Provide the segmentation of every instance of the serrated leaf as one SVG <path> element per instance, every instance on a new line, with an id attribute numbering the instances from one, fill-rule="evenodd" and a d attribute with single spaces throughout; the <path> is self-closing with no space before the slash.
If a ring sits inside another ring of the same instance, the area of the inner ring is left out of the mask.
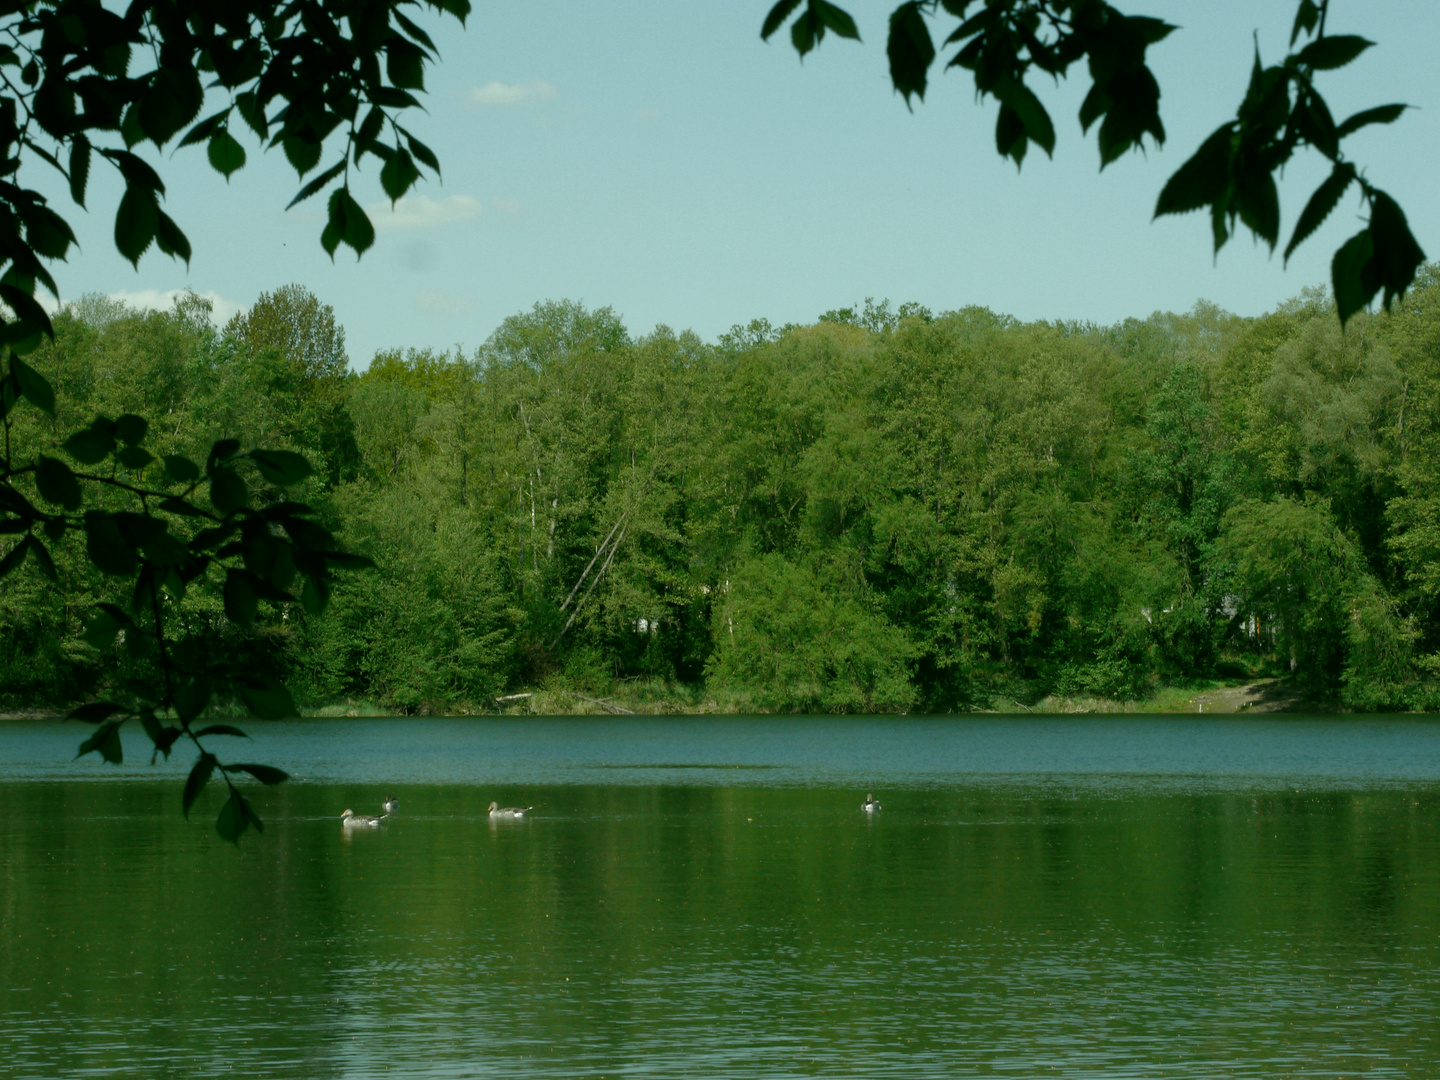
<path id="1" fill-rule="evenodd" d="M 1374 245 L 1368 228 L 1356 234 L 1337 250 L 1332 260 L 1332 286 L 1342 327 L 1352 315 L 1363 309 L 1378 290 L 1379 284 L 1371 268 Z"/>
<path id="2" fill-rule="evenodd" d="M 1288 259 L 1297 246 L 1310 236 L 1327 217 L 1354 179 L 1353 165 L 1337 164 L 1327 179 L 1319 186 L 1308 201 L 1300 216 L 1284 253 L 1284 259 L 1288 264 Z"/>
<path id="3" fill-rule="evenodd" d="M 282 145 L 285 155 L 299 175 L 303 176 L 317 165 L 322 151 L 321 142 L 297 136 L 287 136 L 282 139 Z"/>
<path id="4" fill-rule="evenodd" d="M 81 506 L 82 494 L 78 481 L 69 466 L 58 459 L 41 454 L 37 460 L 35 473 L 36 485 L 40 495 L 50 503 L 63 506 L 67 510 L 76 510 Z"/>
<path id="5" fill-rule="evenodd" d="M 114 237 L 117 249 L 128 260 L 138 268 L 138 261 L 153 240 L 158 224 L 158 211 L 154 191 L 148 188 L 132 185 L 127 187 L 116 214 Z"/>
<path id="6" fill-rule="evenodd" d="M 157 221 L 156 242 L 162 252 L 173 257 L 179 257 L 188 264 L 191 258 L 192 252 L 188 239 L 176 223 L 164 211 L 157 211 Z"/>
<path id="7" fill-rule="evenodd" d="M 762 25 L 761 33 L 762 40 L 768 40 L 771 35 L 783 25 L 799 6 L 802 0 L 779 0 L 773 6 L 767 15 Z"/>
<path id="8" fill-rule="evenodd" d="M 264 784 L 269 785 L 274 785 L 282 783 L 289 779 L 289 774 L 280 769 L 271 766 L 260 764 L 238 763 L 227 767 L 232 770 L 242 770 L 248 773 Z"/>
<path id="9" fill-rule="evenodd" d="M 1337 136 L 1343 138 L 1365 126 L 1373 124 L 1389 124 L 1398 119 L 1409 106 L 1402 104 L 1390 104 L 1361 111 L 1351 116 L 1337 127 Z"/>
<path id="10" fill-rule="evenodd" d="M 423 143 L 407 133 L 406 140 L 411 153 L 422 163 L 438 175 L 441 171 L 438 159 L 434 153 Z"/>
<path id="11" fill-rule="evenodd" d="M 91 145 L 86 135 L 78 133 L 72 136 L 69 164 L 69 182 L 72 198 L 76 204 L 84 208 L 91 154 Z"/>
<path id="12" fill-rule="evenodd" d="M 401 150 L 390 157 L 382 167 L 380 176 L 383 189 L 393 202 L 403 196 L 417 181 L 420 174 L 409 152 Z"/>
<path id="13" fill-rule="evenodd" d="M 1233 137 L 1231 127 L 1227 124 L 1208 137 L 1191 157 L 1166 182 L 1157 200 L 1155 216 L 1188 212 L 1214 203 L 1224 196 L 1230 177 Z"/>
<path id="14" fill-rule="evenodd" d="M 826 0 L 811 0 L 811 7 L 819 21 L 825 28 L 841 37 L 860 41 L 858 29 L 852 17 L 844 10 Z"/>
<path id="15" fill-rule="evenodd" d="M 227 182 L 231 175 L 246 164 L 246 153 L 244 149 L 227 130 L 222 128 L 210 137 L 207 148 L 207 155 L 212 167 L 226 178 Z"/>
<path id="16" fill-rule="evenodd" d="M 903 94 L 908 108 L 912 94 L 923 100 L 927 87 L 928 69 L 935 57 L 935 48 L 918 2 L 910 0 L 895 9 L 890 18 L 887 52 L 893 88 Z"/>
<path id="17" fill-rule="evenodd" d="M 210 753 L 201 753 L 186 780 L 182 794 L 182 811 L 187 818 L 191 807 L 211 777 L 218 760 Z"/>

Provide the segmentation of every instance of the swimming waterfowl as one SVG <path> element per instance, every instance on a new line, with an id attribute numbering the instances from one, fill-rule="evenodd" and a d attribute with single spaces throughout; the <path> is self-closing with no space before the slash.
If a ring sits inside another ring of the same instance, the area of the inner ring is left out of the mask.
<path id="1" fill-rule="evenodd" d="M 394 813 L 398 803 L 398 799 L 392 795 L 387 795 L 383 803 L 384 817 L 389 817 Z"/>
<path id="2" fill-rule="evenodd" d="M 381 827 L 384 818 L 371 815 L 357 815 L 352 810 L 347 808 L 341 815 L 343 826 L 347 828 L 366 828 Z"/>
<path id="3" fill-rule="evenodd" d="M 881 811 L 881 804 L 875 800 L 873 794 L 867 794 L 866 800 L 862 804 L 862 810 L 869 815 Z"/>
<path id="4" fill-rule="evenodd" d="M 490 818 L 520 819 L 528 812 L 534 807 L 510 807 L 500 808 L 497 802 L 493 801 L 489 805 L 488 811 Z"/>

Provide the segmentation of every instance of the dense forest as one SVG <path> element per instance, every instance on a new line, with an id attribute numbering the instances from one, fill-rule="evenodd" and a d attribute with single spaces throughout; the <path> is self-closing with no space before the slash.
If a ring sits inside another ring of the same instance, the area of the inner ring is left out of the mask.
<path id="1" fill-rule="evenodd" d="M 495 697 L 534 688 L 660 695 L 687 707 L 743 711 L 964 711 L 1059 695 L 1134 700 L 1186 681 L 1271 674 L 1357 710 L 1431 708 L 1440 698 L 1440 267 L 1428 266 L 1394 314 L 1354 317 L 1342 331 L 1328 296 L 1310 291 L 1262 318 L 1239 318 L 1209 306 L 1117 324 L 1026 323 L 976 307 L 941 313 L 885 303 L 828 312 L 811 326 L 738 325 L 713 344 L 663 326 L 634 337 L 614 311 L 549 301 L 508 319 L 475 352 L 383 351 L 356 375 L 331 309 L 297 285 L 275 290 L 219 332 L 193 294 L 162 314 L 90 296 L 64 309 L 33 364 L 56 386 L 56 420 L 18 412 L 12 434 L 50 452 L 97 414 L 149 416 L 151 450 L 201 456 L 216 437 L 305 452 L 318 468 L 299 495 L 377 568 L 343 577 L 322 616 L 283 606 L 253 634 L 228 625 L 220 594 L 191 589 L 178 615 L 191 635 L 242 651 L 247 663 L 285 678 L 304 706 L 363 700 L 406 713 L 495 708 Z M 75 534 L 54 546 L 63 589 L 26 566 L 0 583 L 0 704 L 67 704 L 140 672 L 144 659 L 111 661 L 81 639 L 87 614 L 118 587 L 91 566 Z"/>

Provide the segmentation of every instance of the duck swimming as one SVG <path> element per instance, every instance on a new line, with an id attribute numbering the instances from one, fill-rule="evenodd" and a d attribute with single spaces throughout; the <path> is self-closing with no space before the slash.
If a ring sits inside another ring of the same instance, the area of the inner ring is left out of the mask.
<path id="1" fill-rule="evenodd" d="M 881 811 L 881 804 L 873 798 L 873 794 L 867 794 L 866 800 L 862 804 L 862 810 L 869 815 Z"/>
<path id="2" fill-rule="evenodd" d="M 383 817 L 389 817 L 394 813 L 398 803 L 398 799 L 392 795 L 386 795 L 383 805 L 384 814 Z"/>
<path id="3" fill-rule="evenodd" d="M 341 815 L 342 824 L 346 828 L 370 828 L 381 827 L 384 818 L 371 815 L 358 815 L 348 808 Z"/>
<path id="4" fill-rule="evenodd" d="M 500 808 L 497 802 L 493 801 L 489 804 L 488 812 L 491 819 L 522 819 L 526 813 L 533 809 L 533 807 L 510 807 Z"/>

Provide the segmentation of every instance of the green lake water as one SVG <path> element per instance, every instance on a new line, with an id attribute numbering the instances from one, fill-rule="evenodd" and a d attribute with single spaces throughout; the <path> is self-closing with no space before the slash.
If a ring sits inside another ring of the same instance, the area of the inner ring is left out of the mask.
<path id="1" fill-rule="evenodd" d="M 1426 719 L 1287 719 L 638 719 L 314 721 L 253 725 L 250 743 L 228 741 L 227 756 L 281 765 L 298 779 L 252 793 L 266 829 L 232 849 L 213 833 L 218 790 L 186 822 L 178 798 L 188 760 L 158 765 L 71 760 L 85 729 L 76 723 L 0 723 L 0 1078 L 237 1076 L 262 1078 L 653 1077 L 1434 1077 L 1440 1074 L 1440 724 Z M 393 790 L 401 805 L 384 829 L 346 832 L 337 817 L 346 807 L 372 814 Z M 536 805 L 532 820 L 490 824 L 490 800 Z M 885 807 L 872 820 L 859 807 L 869 790 Z"/>

